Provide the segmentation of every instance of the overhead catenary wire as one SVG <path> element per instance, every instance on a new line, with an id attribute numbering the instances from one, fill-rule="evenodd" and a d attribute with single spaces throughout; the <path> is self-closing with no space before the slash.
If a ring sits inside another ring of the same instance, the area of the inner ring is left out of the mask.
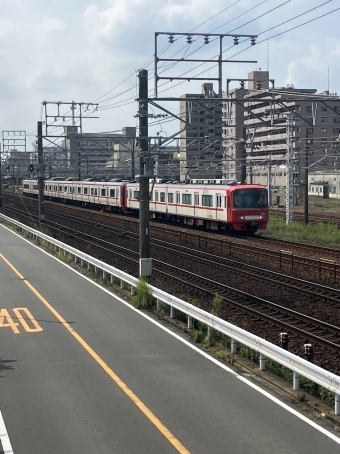
<path id="1" fill-rule="evenodd" d="M 277 6 L 257 17 L 246 23 L 247 24 L 258 19 L 259 18 L 277 9 L 282 6 L 291 1 L 292 0 L 287 0 L 282 4 Z M 107 105 L 101 105 L 101 107 L 99 107 L 99 110 L 107 110 L 107 108 L 114 108 L 119 107 L 119 102 L 112 105 L 113 104 Z M 103 103 L 115 99 L 125 93 L 132 90 L 134 87 L 129 88 L 131 89 L 126 90 L 120 94 L 103 101 Z M 235 4 L 235 3 L 223 10 L 219 13 L 212 17 L 215 17 L 220 14 L 227 9 Z M 236 17 L 239 17 L 254 9 L 256 7 L 252 7 L 254 8 L 250 8 L 246 13 Z M 198 51 L 202 46 L 201 47 L 192 52 L 189 56 Z M 166 82 L 164 83 L 159 86 L 163 86 L 171 82 Z M 200 65 L 197 65 L 194 69 L 198 68 L 198 67 L 203 65 L 206 63 L 204 63 Z M 266 0 L 257 5 L 258 6 L 259 6 L 266 2 Z M 175 65 L 177 62 L 171 65 L 170 66 L 170 67 Z M 171 87 L 176 86 L 181 84 L 176 84 Z M 245 25 L 244 23 L 242 26 L 238 27 L 239 28 Z M 186 73 L 181 74 L 185 76 Z M 198 28 L 199 27 L 195 27 L 192 31 L 196 28 Z M 153 79 L 151 78 L 151 76 L 149 80 Z M 227 32 L 227 33 L 231 33 L 232 31 L 231 32 Z M 188 47 L 187 51 L 190 48 Z M 133 101 L 131 101 L 132 105 Z M 227 22 L 228 23 L 232 21 Z M 209 33 L 210 32 L 206 33 L 209 34 Z M 206 22 L 209 20 L 205 21 Z M 231 48 L 227 49 L 228 50 Z M 161 90 L 164 91 L 166 90 Z M 123 104 L 126 105 L 128 104 Z"/>
<path id="2" fill-rule="evenodd" d="M 303 26 L 309 23 L 319 19 L 338 10 L 340 8 L 336 8 L 336 9 L 305 22 L 289 29 L 258 42 L 257 44 L 267 41 L 290 31 Z M 309 12 L 322 6 L 329 2 L 325 2 L 320 5 L 283 22 L 264 31 L 257 35 L 261 35 L 281 25 L 285 24 L 298 18 Z M 98 108 L 101 110 L 107 110 L 125 106 L 129 104 L 134 104 L 135 100 L 122 104 L 123 101 L 121 101 Z M 163 92 L 175 87 L 186 82 L 184 81 L 176 84 L 172 84 L 171 87 L 161 90 Z M 248 47 L 235 54 L 229 58 L 236 56 L 248 49 L 249 49 L 250 45 Z M 115 99 L 130 90 L 125 90 L 120 94 L 110 99 Z M 195 75 L 198 76 L 209 70 L 207 69 Z M 115 89 L 131 77 L 128 77 L 120 84 L 113 89 Z M 170 82 L 166 82 L 160 86 L 165 86 L 166 84 L 170 84 Z M 203 65 L 198 65 L 193 69 L 196 69 Z M 224 52 L 231 49 L 231 48 L 224 50 Z M 135 88 L 134 85 L 131 90 Z M 171 121 L 170 119 L 166 121 Z M 132 100 L 133 98 L 129 98 Z M 163 122 L 164 120 L 160 120 Z M 125 100 L 128 101 L 128 99 Z"/>
<path id="3" fill-rule="evenodd" d="M 189 33 L 195 30 L 206 23 L 220 15 L 224 12 L 229 9 L 233 6 L 241 1 L 242 0 L 237 0 L 232 4 L 222 10 L 218 13 L 206 20 L 189 31 Z M 114 90 L 124 83 L 127 80 L 131 78 L 134 74 L 134 73 L 129 76 L 125 80 L 109 91 L 105 94 L 100 97 L 95 101 L 93 102 L 96 102 L 106 95 Z M 152 57 L 146 64 L 141 66 L 147 68 L 154 61 Z M 160 53 L 161 56 L 171 45 L 172 44 L 168 44 Z M 101 101 L 101 102 L 105 102 L 113 98 L 108 98 L 110 99 L 106 100 Z M 135 87 L 131 87 L 128 91 L 133 89 Z M 122 94 L 120 94 L 116 96 L 120 96 Z"/>
<path id="4" fill-rule="evenodd" d="M 321 4 L 296 16 L 293 17 L 262 32 L 258 33 L 258 36 L 268 32 L 268 31 L 278 27 L 284 24 L 292 21 L 314 10 L 323 6 L 332 0 L 328 0 L 328 1 Z M 298 25 L 290 29 L 268 38 L 257 43 L 258 44 L 263 43 L 261 42 L 267 41 L 275 37 L 307 24 L 335 11 L 340 8 L 337 9 L 319 16 L 304 23 Z M 180 85 L 186 82 L 182 81 L 176 84 L 172 84 L 170 87 L 159 91 L 163 92 Z M 194 69 L 196 69 L 206 64 L 206 61 L 185 72 L 180 75 L 183 76 Z M 248 46 L 248 47 L 233 55 L 228 58 L 233 58 L 251 47 L 252 46 Z M 196 77 L 209 70 L 205 68 L 205 70 L 191 77 Z M 158 86 L 161 87 L 169 84 L 172 82 L 168 81 Z M 222 52 L 224 53 L 235 46 L 232 46 Z M 217 58 L 218 54 L 210 59 Z M 110 105 L 111 109 L 115 107 L 114 105 Z M 240 44 L 246 41 L 248 41 L 244 39 Z M 207 59 L 207 64 L 209 61 Z M 284 6 L 283 5 L 278 6 Z"/>
<path id="5" fill-rule="evenodd" d="M 234 3 L 220 12 L 214 16 L 188 32 L 189 33 L 196 29 L 201 25 L 216 17 L 222 13 L 223 12 L 230 8 L 240 1 L 241 0 L 238 0 L 238 1 Z M 223 26 L 244 15 L 266 2 L 269 0 L 264 0 L 255 7 L 249 8 L 246 12 L 227 22 L 226 24 L 222 25 Z M 278 8 L 291 1 L 292 0 L 287 0 L 282 4 L 263 14 L 252 20 L 253 21 L 274 10 Z M 135 87 L 132 87 L 117 95 L 101 102 L 103 103 L 116 98 L 120 96 L 128 91 L 130 91 Z M 176 55 L 187 46 L 185 46 L 182 48 L 174 54 L 172 58 Z M 158 55 L 162 55 L 166 49 L 170 47 L 170 43 L 169 45 Z M 198 51 L 202 46 L 201 47 L 192 52 L 189 56 Z M 177 64 L 178 62 L 171 64 L 167 66 L 171 67 Z M 152 60 L 154 59 L 150 60 L 150 64 L 154 61 Z M 152 81 L 152 76 L 148 79 Z M 212 31 L 208 32 L 207 33 L 207 34 L 212 33 Z M 245 24 L 242 24 L 240 27 L 244 26 Z M 150 92 L 153 90 L 149 90 Z M 161 70 L 160 75 L 162 72 Z M 226 32 L 229 33 L 231 32 Z M 165 82 L 168 83 L 170 82 Z"/>

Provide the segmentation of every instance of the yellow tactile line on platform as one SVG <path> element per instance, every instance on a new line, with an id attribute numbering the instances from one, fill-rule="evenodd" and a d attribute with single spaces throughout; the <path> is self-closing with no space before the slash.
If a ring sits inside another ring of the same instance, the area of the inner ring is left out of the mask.
<path id="1" fill-rule="evenodd" d="M 157 428 L 177 450 L 182 454 L 190 454 L 190 453 L 161 422 L 143 403 L 132 391 L 113 371 L 101 358 L 63 318 L 50 304 L 19 272 L 0 252 L 0 256 L 4 261 L 16 274 L 44 304 L 64 326 L 78 341 L 84 348 L 96 361 L 115 382 Z"/>

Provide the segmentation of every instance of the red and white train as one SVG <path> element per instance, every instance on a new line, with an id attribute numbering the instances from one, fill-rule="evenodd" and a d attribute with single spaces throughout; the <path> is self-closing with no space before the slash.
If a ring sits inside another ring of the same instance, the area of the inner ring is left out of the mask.
<path id="1" fill-rule="evenodd" d="M 150 217 L 195 226 L 203 226 L 208 229 L 253 233 L 257 231 L 266 229 L 268 218 L 268 193 L 266 187 L 259 185 L 241 184 L 233 183 L 229 185 L 223 184 L 212 184 L 154 183 L 150 182 Z M 44 180 L 44 195 L 45 199 L 83 206 L 95 207 L 107 211 L 122 212 L 128 214 L 138 215 L 139 209 L 139 182 L 97 181 L 65 181 L 64 180 Z M 27 195 L 38 196 L 38 185 L 37 180 L 23 180 L 23 193 Z"/>

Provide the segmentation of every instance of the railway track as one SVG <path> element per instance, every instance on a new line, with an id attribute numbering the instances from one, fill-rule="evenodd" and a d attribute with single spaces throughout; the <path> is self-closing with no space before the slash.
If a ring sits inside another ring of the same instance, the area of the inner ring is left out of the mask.
<path id="1" fill-rule="evenodd" d="M 287 331 L 302 342 L 311 342 L 324 347 L 338 354 L 340 349 L 340 331 L 336 326 L 274 303 L 267 300 L 180 267 L 166 263 L 162 260 L 154 259 L 154 271 L 159 279 L 178 288 L 185 289 L 190 293 L 199 294 L 207 306 L 212 301 L 212 297 L 217 293 L 224 298 L 223 312 L 227 319 L 231 312 L 233 317 L 247 318 L 255 326 L 260 326 L 264 323 L 271 327 L 278 332 Z M 293 291 L 309 297 L 311 301 L 317 299 L 337 310 L 340 305 L 340 292 L 334 289 L 321 286 L 316 284 L 236 262 L 230 259 L 220 257 L 200 251 L 196 251 L 176 245 L 171 245 L 158 239 L 152 248 L 159 248 L 161 255 L 166 251 L 173 257 L 176 255 L 179 262 L 196 257 L 200 263 L 204 262 L 206 267 L 215 268 L 217 263 L 222 270 L 222 274 L 231 273 L 241 274 L 256 282 L 262 281 L 280 287 L 286 287 Z M 123 246 L 115 244 L 107 240 L 68 226 L 50 222 L 50 226 L 61 235 L 73 238 L 96 251 L 106 257 L 106 261 L 113 256 L 126 266 L 128 265 L 138 273 L 138 244 L 133 250 Z M 97 229 L 101 235 L 105 234 L 112 234 L 112 229 L 96 224 Z M 136 241 L 137 235 L 131 233 L 127 235 L 115 229 L 114 233 Z M 74 225 L 74 218 L 68 218 Z M 282 282 L 278 286 L 278 279 Z M 86 226 L 90 227 L 87 221 Z M 78 227 L 80 222 L 78 218 Z"/>
<path id="2" fill-rule="evenodd" d="M 251 238 L 229 237 L 186 229 L 182 229 L 175 226 L 158 223 L 151 223 L 151 238 L 158 238 L 171 237 L 171 242 L 196 248 L 208 250 L 221 256 L 235 257 L 257 265 L 264 261 L 268 262 L 272 268 L 287 273 L 296 274 L 305 279 L 323 280 L 329 284 L 336 284 L 339 278 L 340 270 L 340 251 L 333 248 L 316 247 L 298 242 L 269 240 L 262 238 Z M 80 218 L 84 218 L 89 222 L 93 222 L 95 226 L 102 224 L 121 226 L 121 228 L 136 233 L 140 230 L 137 219 L 85 209 L 77 207 L 59 204 L 52 202 L 45 202 L 45 212 L 52 216 L 61 213 L 63 217 L 67 213 L 76 219 L 75 214 Z M 37 210 L 37 199 L 26 198 L 28 206 L 33 210 Z M 19 199 L 11 194 L 11 198 L 14 204 Z M 11 205 L 6 208 L 11 210 Z"/>

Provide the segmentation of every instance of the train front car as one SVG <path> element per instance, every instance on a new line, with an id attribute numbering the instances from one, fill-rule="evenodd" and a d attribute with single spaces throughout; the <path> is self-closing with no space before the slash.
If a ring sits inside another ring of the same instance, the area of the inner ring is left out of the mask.
<path id="1" fill-rule="evenodd" d="M 229 188 L 227 198 L 227 209 L 228 223 L 232 230 L 236 232 L 244 232 L 248 234 L 252 234 L 259 230 L 265 230 L 267 225 L 269 212 L 268 203 L 268 191 L 263 185 L 237 185 Z"/>

